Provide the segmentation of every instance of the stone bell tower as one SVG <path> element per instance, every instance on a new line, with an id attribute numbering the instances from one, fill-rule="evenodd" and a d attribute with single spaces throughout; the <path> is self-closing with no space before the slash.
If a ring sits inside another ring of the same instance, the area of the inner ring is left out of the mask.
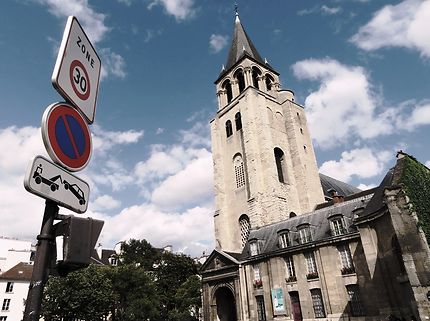
<path id="1" fill-rule="evenodd" d="M 214 166 L 216 211 L 214 215 L 216 247 L 225 251 L 241 252 L 251 228 L 256 228 L 311 211 L 316 204 L 325 202 L 319 177 L 313 148 L 303 107 L 294 102 L 294 93 L 290 90 L 281 90 L 279 80 L 279 73 L 261 57 L 245 31 L 236 12 L 234 33 L 227 62 L 218 78 L 215 82 L 218 100 L 218 110 L 211 124 L 212 149 Z"/>

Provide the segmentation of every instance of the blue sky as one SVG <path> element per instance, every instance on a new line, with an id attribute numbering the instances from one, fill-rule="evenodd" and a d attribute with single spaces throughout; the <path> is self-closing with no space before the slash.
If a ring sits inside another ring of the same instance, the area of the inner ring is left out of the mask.
<path id="1" fill-rule="evenodd" d="M 25 191 L 22 184 L 28 162 L 33 155 L 46 155 L 40 132 L 41 117 L 47 105 L 62 99 L 49 83 L 67 17 L 74 14 L 83 26 L 102 59 L 103 69 L 95 120 L 91 128 L 94 146 L 92 159 L 87 168 L 77 174 L 91 185 L 91 196 L 87 215 L 105 220 L 101 241 L 106 248 L 129 238 L 146 238 L 157 247 L 172 244 L 175 250 L 198 255 L 213 248 L 213 201 L 212 164 L 208 123 L 217 110 L 214 82 L 226 60 L 234 25 L 234 2 L 202 0 L 7 0 L 0 3 L 0 105 L 0 216 L 2 220 L 0 235 L 33 240 L 40 227 L 44 204 L 43 200 Z M 305 106 L 320 171 L 361 188 L 376 186 L 386 171 L 394 165 L 396 151 L 402 149 L 427 164 L 430 160 L 427 141 L 430 121 L 430 1 L 409 0 L 399 1 L 334 0 L 320 1 L 243 1 L 238 1 L 241 21 L 258 50 L 281 75 L 282 87 L 295 91 L 297 102 Z"/>

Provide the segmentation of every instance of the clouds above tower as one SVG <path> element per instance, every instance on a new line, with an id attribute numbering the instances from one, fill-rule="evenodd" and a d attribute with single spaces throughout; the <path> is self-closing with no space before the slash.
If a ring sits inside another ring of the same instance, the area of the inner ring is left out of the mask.
<path id="1" fill-rule="evenodd" d="M 306 97 L 305 104 L 307 108 L 307 116 L 313 138 L 320 148 L 329 148 L 346 142 L 351 138 L 367 139 L 390 133 L 393 129 L 391 118 L 393 111 L 389 108 L 380 108 L 380 98 L 370 82 L 370 78 L 365 69 L 358 66 L 347 66 L 333 59 L 310 59 L 299 61 L 292 66 L 295 76 L 302 80 L 316 81 L 320 83 L 319 88 L 311 93 Z"/>
<path id="2" fill-rule="evenodd" d="M 178 21 L 183 21 L 194 17 L 196 13 L 196 9 L 194 6 L 194 0 L 154 0 L 148 5 L 148 9 L 152 9 L 155 6 L 162 6 L 166 14 L 174 17 Z"/>
<path id="3" fill-rule="evenodd" d="M 428 39 L 428 30 L 430 30 L 430 1 L 414 0 L 406 0 L 394 5 L 386 5 L 374 14 L 372 18 L 368 23 L 361 27 L 358 31 L 350 40 L 360 48 L 369 51 L 376 50 L 385 47 L 400 47 L 412 49 L 418 51 L 423 57 L 430 58 L 430 43 Z"/>

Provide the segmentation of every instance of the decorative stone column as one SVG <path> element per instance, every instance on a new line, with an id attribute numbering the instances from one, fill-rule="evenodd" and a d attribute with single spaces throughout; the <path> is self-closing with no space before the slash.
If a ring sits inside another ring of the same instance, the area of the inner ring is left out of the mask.
<path id="1" fill-rule="evenodd" d="M 246 67 L 244 68 L 244 72 L 245 88 L 247 88 L 248 86 L 252 86 L 252 71 L 251 67 Z"/>
<path id="2" fill-rule="evenodd" d="M 232 93 L 233 99 L 239 95 L 239 88 L 238 81 L 235 79 L 231 81 Z"/>
<path id="3" fill-rule="evenodd" d="M 226 91 L 225 89 L 221 89 L 217 92 L 218 104 L 218 109 L 222 109 L 223 107 L 227 105 L 227 98 Z"/>

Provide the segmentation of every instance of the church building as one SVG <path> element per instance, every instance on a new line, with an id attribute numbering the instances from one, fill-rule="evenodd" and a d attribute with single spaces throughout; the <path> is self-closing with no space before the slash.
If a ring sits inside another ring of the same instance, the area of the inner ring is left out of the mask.
<path id="1" fill-rule="evenodd" d="M 379 187 L 364 191 L 319 173 L 303 106 L 295 102 L 293 91 L 281 88 L 278 71 L 262 58 L 246 32 L 236 12 L 233 38 L 227 61 L 215 83 L 218 102 L 218 110 L 211 124 L 216 209 L 214 215 L 216 248 L 201 268 L 203 288 L 203 316 L 205 321 L 328 320 L 428 320 L 430 316 L 430 174 L 429 169 L 407 154 L 399 151 L 396 165 L 388 172 Z"/>

